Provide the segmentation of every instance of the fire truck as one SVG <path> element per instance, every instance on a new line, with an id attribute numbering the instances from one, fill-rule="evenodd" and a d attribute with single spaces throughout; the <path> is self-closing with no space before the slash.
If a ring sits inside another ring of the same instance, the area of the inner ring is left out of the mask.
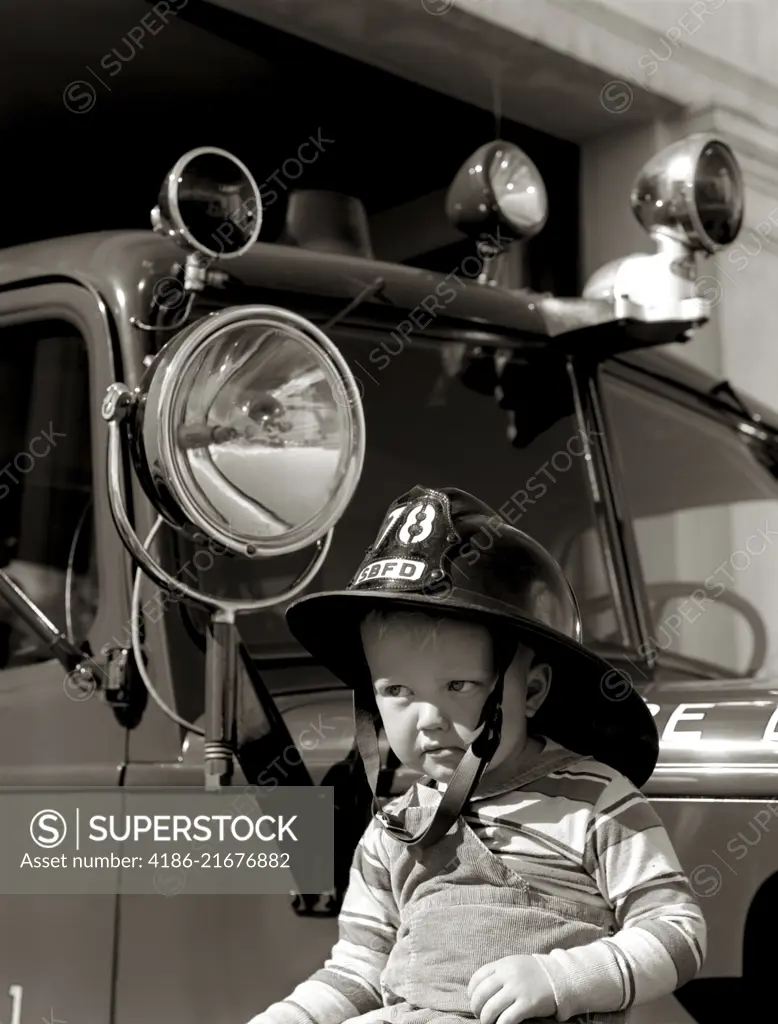
<path id="1" fill-rule="evenodd" d="M 351 855 L 370 810 L 355 748 L 350 693 L 292 641 L 282 613 L 297 594 L 345 585 L 390 500 L 416 483 L 469 489 L 544 544 L 564 568 L 578 597 L 584 640 L 630 676 L 653 712 L 661 738 L 660 763 L 644 789 L 664 821 L 707 916 L 710 948 L 702 975 L 673 998 L 633 1011 L 640 1024 L 704 1024 L 732 1013 L 767 1021 L 768 926 L 778 909 L 778 673 L 771 620 L 778 527 L 778 415 L 666 350 L 692 340 L 717 303 L 704 260 L 733 248 L 743 221 L 743 185 L 736 157 L 723 139 L 695 134 L 656 154 L 637 174 L 630 202 L 656 251 L 620 258 L 594 274 L 579 297 L 563 298 L 498 285 L 503 254 L 543 229 L 548 205 L 542 178 L 525 152 L 500 140 L 481 146 L 454 176 L 446 204 L 449 219 L 472 243 L 471 254 L 447 275 L 372 259 L 364 213 L 356 199 L 301 192 L 292 201 L 284 244 L 259 243 L 263 200 L 249 168 L 226 151 L 206 146 L 183 155 L 164 180 L 149 231 L 107 232 L 36 242 L 0 252 L 0 542 L 0 792 L 158 788 L 333 787 L 335 811 L 335 882 L 328 892 L 269 895 L 189 895 L 167 877 L 149 894 L 31 892 L 19 872 L 1 892 L 0 1020 L 28 1024 L 40 1019 L 92 1024 L 241 1024 L 321 966 L 336 938 L 336 915 Z M 383 794 L 400 793 L 413 781 L 384 746 Z"/>

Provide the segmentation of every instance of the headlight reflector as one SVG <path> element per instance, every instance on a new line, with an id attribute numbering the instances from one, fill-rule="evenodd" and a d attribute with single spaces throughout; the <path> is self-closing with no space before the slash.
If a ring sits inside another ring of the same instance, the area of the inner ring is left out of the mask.
<path id="1" fill-rule="evenodd" d="M 355 381 L 343 357 L 325 335 L 301 316 L 274 307 L 242 307 L 213 314 L 183 331 L 166 346 L 150 369 L 133 448 L 139 474 L 150 486 L 159 511 L 177 525 L 190 524 L 236 553 L 268 556 L 290 553 L 314 542 L 335 524 L 354 492 L 364 458 L 364 420 Z"/>

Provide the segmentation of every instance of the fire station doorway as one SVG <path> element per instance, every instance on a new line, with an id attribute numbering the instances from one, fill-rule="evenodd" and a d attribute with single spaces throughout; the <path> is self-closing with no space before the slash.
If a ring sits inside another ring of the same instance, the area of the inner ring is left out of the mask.
<path id="1" fill-rule="evenodd" d="M 7 131 L 24 122 L 25 141 L 0 166 L 0 188 L 17 195 L 20 181 L 29 200 L 5 205 L 2 246 L 90 231 L 149 228 L 149 199 L 156 195 L 161 177 L 183 152 L 204 145 L 221 146 L 242 159 L 262 186 L 265 208 L 260 242 L 280 240 L 292 190 L 325 188 L 359 198 L 366 206 L 375 257 L 450 272 L 473 250 L 444 219 L 444 194 L 461 163 L 479 146 L 500 136 L 523 147 L 538 167 L 548 188 L 550 217 L 542 232 L 520 249 L 511 284 L 562 295 L 579 294 L 579 146 L 500 117 L 498 96 L 493 110 L 484 110 L 209 3 L 174 4 L 176 12 L 162 28 L 153 29 L 153 5 L 145 0 L 116 0 L 115 4 L 96 6 L 82 36 L 74 33 L 52 46 L 31 21 L 19 35 L 19 45 L 37 47 L 34 76 L 27 83 L 24 60 L 17 60 L 15 89 L 21 97 L 28 85 L 40 89 L 41 103 L 9 108 L 3 121 Z M 127 25 L 152 25 L 141 45 L 127 35 Z M 43 54 L 47 77 L 44 89 L 39 81 Z"/>

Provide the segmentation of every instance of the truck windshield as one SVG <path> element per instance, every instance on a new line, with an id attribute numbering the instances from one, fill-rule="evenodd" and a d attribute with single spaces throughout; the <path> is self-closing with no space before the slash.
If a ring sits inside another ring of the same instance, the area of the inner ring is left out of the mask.
<path id="1" fill-rule="evenodd" d="M 621 467 L 621 476 L 635 532 L 649 607 L 654 645 L 665 658 L 680 658 L 716 668 L 721 673 L 745 677 L 778 672 L 778 626 L 775 613 L 778 598 L 778 485 L 768 449 L 697 404 L 606 375 L 603 383 L 607 411 Z"/>
<path id="2" fill-rule="evenodd" d="M 624 644 L 615 613 L 588 485 L 583 431 L 574 417 L 570 383 L 563 365 L 552 371 L 522 368 L 521 390 L 532 407 L 516 414 L 524 430 L 523 447 L 512 446 L 508 437 L 509 414 L 493 398 L 464 385 L 451 368 L 462 347 L 416 340 L 395 355 L 397 344 L 387 333 L 385 346 L 380 336 L 341 336 L 333 335 L 359 382 L 366 417 L 367 449 L 362 478 L 351 504 L 335 530 L 330 554 L 308 591 L 339 589 L 347 584 L 370 545 L 390 502 L 414 485 L 457 486 L 474 493 L 548 548 L 564 567 L 581 603 L 586 640 Z M 311 557 L 311 548 L 291 556 L 260 562 L 220 559 L 200 574 L 200 588 L 243 597 L 271 595 L 293 581 Z M 284 603 L 269 611 L 239 618 L 242 635 L 253 657 L 275 658 L 302 653 L 285 627 Z M 541 431 L 530 440 L 531 428 L 537 422 Z"/>

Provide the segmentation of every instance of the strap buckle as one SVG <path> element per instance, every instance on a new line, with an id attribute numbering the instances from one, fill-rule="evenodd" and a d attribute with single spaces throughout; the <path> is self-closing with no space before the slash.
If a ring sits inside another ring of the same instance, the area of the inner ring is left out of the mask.
<path id="1" fill-rule="evenodd" d="M 399 818 L 397 818 L 382 811 L 376 813 L 376 817 L 383 827 L 390 830 L 401 831 L 405 831 Z"/>

